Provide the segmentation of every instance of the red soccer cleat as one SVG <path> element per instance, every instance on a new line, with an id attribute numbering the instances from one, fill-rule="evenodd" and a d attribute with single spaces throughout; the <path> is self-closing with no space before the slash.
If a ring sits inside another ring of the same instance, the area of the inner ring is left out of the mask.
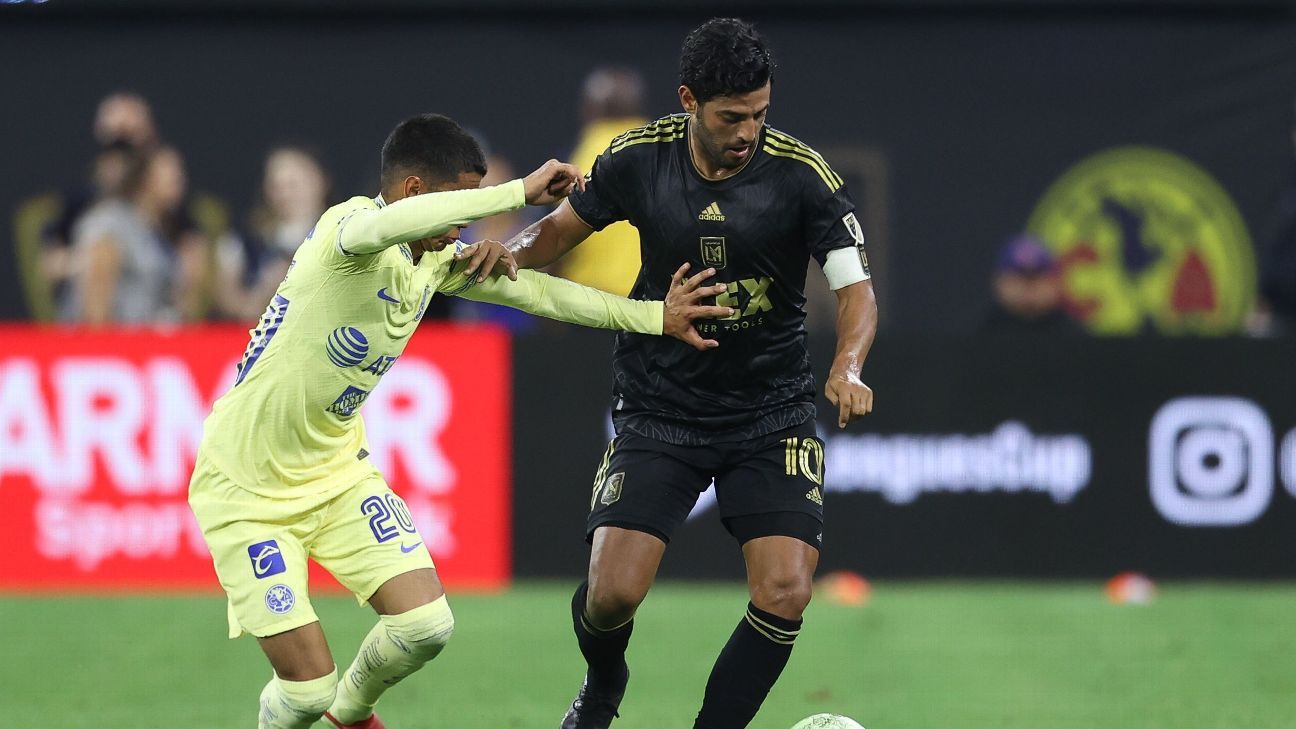
<path id="1" fill-rule="evenodd" d="M 344 724 L 339 721 L 326 711 L 323 717 L 334 726 L 340 729 L 387 729 L 375 713 L 366 719 L 356 723 Z"/>

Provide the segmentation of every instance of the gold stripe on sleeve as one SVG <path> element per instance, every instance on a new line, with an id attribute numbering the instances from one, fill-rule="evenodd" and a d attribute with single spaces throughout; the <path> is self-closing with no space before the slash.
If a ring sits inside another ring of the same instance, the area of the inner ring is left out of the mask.
<path id="1" fill-rule="evenodd" d="M 804 151 L 793 149 L 783 146 L 772 138 L 767 138 L 766 143 L 763 150 L 772 155 L 799 160 L 814 169 L 830 190 L 834 192 L 842 186 L 843 182 L 820 158 L 815 157 Z"/>

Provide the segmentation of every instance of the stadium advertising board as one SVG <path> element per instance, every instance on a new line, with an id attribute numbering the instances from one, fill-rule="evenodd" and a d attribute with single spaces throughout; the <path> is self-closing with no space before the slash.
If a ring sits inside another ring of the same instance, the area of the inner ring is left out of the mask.
<path id="1" fill-rule="evenodd" d="M 926 341 L 892 335 L 881 338 L 864 372 L 877 394 L 875 413 L 844 431 L 837 429 L 821 398 L 819 432 L 825 443 L 826 526 L 822 570 L 851 569 L 873 576 L 1103 577 L 1129 569 L 1164 577 L 1296 577 L 1296 564 L 1273 545 L 1286 544 L 1296 509 L 1296 383 L 1289 374 L 1296 352 L 1291 342 L 1231 340 L 1083 339 L 1044 341 Z M 592 371 L 605 361 L 567 363 L 594 392 L 565 391 L 561 424 L 542 433 L 516 430 L 519 459 L 552 443 L 559 429 L 569 433 L 564 451 L 576 462 L 555 461 L 542 480 L 520 472 L 516 481 L 519 510 L 548 517 L 518 520 L 518 574 L 580 573 L 584 567 L 583 520 L 597 460 L 607 440 L 607 374 Z M 719 522 L 713 495 L 707 493 L 670 545 L 662 574 L 708 578 L 742 575 L 739 553 Z M 526 372 L 518 371 L 517 422 L 542 405 L 527 398 Z M 822 366 L 831 360 L 827 340 L 811 356 Z M 564 525 L 560 535 L 536 524 Z"/>
<path id="2" fill-rule="evenodd" d="M 236 327 L 181 330 L 167 333 L 136 331 L 91 332 L 11 326 L 0 327 L 0 488 L 4 506 L 0 545 L 0 589 L 50 589 L 217 588 L 210 557 L 185 499 L 194 456 L 211 403 L 230 386 L 248 333 Z M 492 587 L 506 583 L 510 576 L 508 389 L 508 337 L 492 328 L 423 327 L 363 409 L 372 459 L 406 503 L 445 580 L 453 584 Z M 313 585 L 334 585 L 324 572 L 317 571 Z"/>

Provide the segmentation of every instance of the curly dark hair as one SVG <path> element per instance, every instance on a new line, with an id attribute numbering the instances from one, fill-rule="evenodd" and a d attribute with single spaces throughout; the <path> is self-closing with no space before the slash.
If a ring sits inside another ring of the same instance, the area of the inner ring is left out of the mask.
<path id="1" fill-rule="evenodd" d="M 765 41 L 751 24 L 736 18 L 713 18 L 689 33 L 682 46 L 679 67 L 681 85 L 688 87 L 700 103 L 721 96 L 729 96 L 747 93 L 762 87 L 771 80 L 775 66 L 772 54 Z"/>
<path id="2" fill-rule="evenodd" d="M 411 173 L 427 177 L 431 183 L 457 180 L 461 172 L 474 172 L 486 175 L 486 165 L 483 152 L 478 142 L 455 121 L 441 114 L 424 114 L 404 120 L 391 132 L 382 148 L 381 177 L 384 185 L 394 181 L 398 176 Z"/>

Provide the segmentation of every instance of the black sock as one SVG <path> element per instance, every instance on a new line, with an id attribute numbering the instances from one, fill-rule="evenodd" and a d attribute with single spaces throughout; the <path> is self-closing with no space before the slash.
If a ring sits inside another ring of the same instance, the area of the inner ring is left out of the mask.
<path id="1" fill-rule="evenodd" d="M 741 729 L 747 726 L 759 709 L 766 696 L 786 665 L 802 621 L 785 619 L 762 610 L 749 603 L 747 613 L 740 622 L 715 663 L 706 686 L 704 701 L 693 729 Z"/>
<path id="2" fill-rule="evenodd" d="M 578 588 L 573 598 L 572 605 L 573 626 L 582 653 L 588 665 L 587 680 L 591 688 L 596 691 L 606 687 L 615 687 L 619 685 L 627 668 L 625 661 L 625 654 L 633 627 L 633 620 L 611 630 L 602 630 L 591 625 L 585 613 L 585 607 L 589 582 L 583 582 Z"/>

